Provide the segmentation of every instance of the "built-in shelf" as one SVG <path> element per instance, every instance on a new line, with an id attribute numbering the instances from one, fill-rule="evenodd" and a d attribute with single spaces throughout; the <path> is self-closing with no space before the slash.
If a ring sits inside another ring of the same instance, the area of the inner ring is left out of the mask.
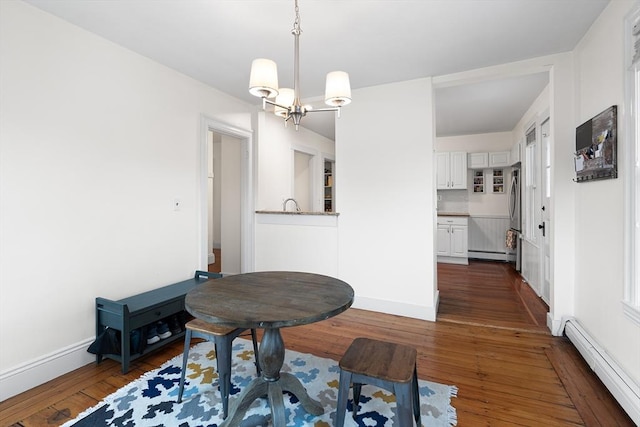
<path id="1" fill-rule="evenodd" d="M 334 176 L 333 172 L 334 166 L 334 161 L 325 160 L 324 165 L 324 212 L 334 212 L 334 199 L 335 195 L 334 188 Z"/>
<path id="2" fill-rule="evenodd" d="M 504 183 L 504 169 L 493 169 L 492 174 L 492 192 L 495 193 L 501 194 L 505 192 Z"/>

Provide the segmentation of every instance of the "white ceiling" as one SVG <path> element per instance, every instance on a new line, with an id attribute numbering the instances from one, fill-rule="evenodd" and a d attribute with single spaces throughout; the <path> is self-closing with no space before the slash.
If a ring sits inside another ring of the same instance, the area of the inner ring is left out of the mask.
<path id="1" fill-rule="evenodd" d="M 431 76 L 438 76 L 572 50 L 610 0 L 299 0 L 302 32 L 300 40 L 300 85 L 303 100 L 317 100 L 323 95 L 325 74 L 333 70 L 349 71 L 352 89 Z M 293 37 L 290 33 L 294 18 L 294 0 L 25 0 L 35 6 L 238 98 L 257 105 L 260 101 L 247 92 L 251 59 L 262 57 L 273 59 L 278 63 L 280 85 L 292 87 L 293 76 Z M 545 74 L 438 89 L 436 93 L 436 127 L 439 136 L 504 131 L 510 131 L 547 82 Z M 317 113 L 303 118 L 303 124 L 333 139 L 333 114 Z"/>

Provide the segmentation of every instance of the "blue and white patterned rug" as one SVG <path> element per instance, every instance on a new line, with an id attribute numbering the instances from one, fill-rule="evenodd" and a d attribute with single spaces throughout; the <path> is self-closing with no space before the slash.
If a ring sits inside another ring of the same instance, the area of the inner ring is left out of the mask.
<path id="1" fill-rule="evenodd" d="M 182 356 L 178 356 L 115 392 L 97 405 L 81 414 L 74 420 L 65 423 L 63 427 L 113 426 L 126 427 L 140 426 L 191 427 L 217 427 L 221 422 L 222 405 L 217 385 L 218 374 L 215 365 L 215 353 L 211 342 L 201 342 L 190 349 L 186 382 L 182 404 L 177 402 Z M 321 402 L 325 410 L 322 416 L 314 416 L 306 413 L 301 407 L 297 399 L 288 393 L 284 395 L 287 426 L 329 427 L 334 425 L 336 404 L 339 381 L 339 369 L 335 361 L 293 351 L 287 349 L 282 371 L 294 374 L 303 384 L 311 397 Z M 386 391 L 370 385 L 363 385 L 361 403 L 356 422 L 351 417 L 352 401 L 348 403 L 345 426 L 393 426 L 396 408 L 394 396 Z M 457 422 L 455 410 L 449 402 L 457 393 L 457 387 L 419 380 L 422 424 L 426 426 L 455 426 Z M 256 375 L 251 341 L 237 338 L 234 343 L 230 405 L 234 398 Z M 242 422 L 243 427 L 269 425 L 270 414 L 267 399 L 260 399 L 255 401 Z"/>

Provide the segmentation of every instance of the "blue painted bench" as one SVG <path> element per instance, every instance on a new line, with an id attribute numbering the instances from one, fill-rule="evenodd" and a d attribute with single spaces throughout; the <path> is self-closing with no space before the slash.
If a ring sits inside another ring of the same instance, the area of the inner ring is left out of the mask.
<path id="1" fill-rule="evenodd" d="M 173 315 L 177 315 L 185 310 L 184 301 L 188 291 L 212 278 L 219 278 L 221 274 L 202 271 L 196 271 L 193 278 L 115 301 L 100 297 L 96 297 L 96 337 L 100 337 L 107 327 L 119 331 L 120 339 L 120 347 L 119 354 L 96 354 L 96 363 L 100 363 L 105 357 L 121 362 L 122 374 L 128 373 L 130 362 L 184 336 L 184 331 L 150 345 L 142 345 L 143 351 L 132 354 L 131 341 L 131 331 L 140 330 L 140 340 L 146 342 L 144 331 L 147 326 Z"/>

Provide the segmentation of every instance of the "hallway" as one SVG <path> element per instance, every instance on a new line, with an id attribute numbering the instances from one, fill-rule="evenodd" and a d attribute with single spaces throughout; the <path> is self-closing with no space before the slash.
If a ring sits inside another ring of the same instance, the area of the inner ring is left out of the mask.
<path id="1" fill-rule="evenodd" d="M 438 263 L 438 287 L 440 294 L 437 320 L 473 325 L 479 325 L 544 333 L 549 333 L 546 323 L 548 307 L 535 293 L 509 263 L 471 260 L 468 265 Z"/>

